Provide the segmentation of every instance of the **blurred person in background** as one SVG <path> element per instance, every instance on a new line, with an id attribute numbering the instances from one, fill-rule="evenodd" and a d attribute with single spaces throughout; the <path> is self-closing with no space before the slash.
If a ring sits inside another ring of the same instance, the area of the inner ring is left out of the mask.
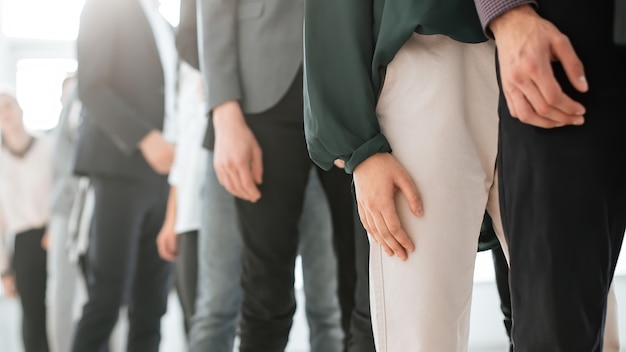
<path id="1" fill-rule="evenodd" d="M 51 215 L 50 224 L 46 235 L 48 255 L 48 280 L 47 289 L 48 323 L 48 333 L 51 350 L 56 351 L 70 351 L 71 341 L 78 318 L 75 312 L 75 302 L 79 288 L 80 267 L 71 261 L 68 249 L 70 238 L 70 219 L 78 190 L 80 178 L 75 176 L 73 172 L 73 153 L 77 139 L 80 120 L 81 103 L 78 99 L 76 88 L 76 77 L 72 75 L 63 80 L 61 100 L 63 105 L 58 124 L 53 133 L 54 142 L 53 157 L 54 178 L 49 206 Z"/>
<path id="2" fill-rule="evenodd" d="M 46 265 L 47 255 L 44 247 L 44 236 L 49 219 L 48 205 L 52 183 L 52 141 L 50 136 L 32 134 L 25 129 L 23 122 L 23 112 L 13 92 L 9 90 L 0 90 L 0 124 L 2 144 L 0 150 L 0 268 L 4 292 L 10 296 L 19 295 L 22 309 L 22 335 L 25 352 L 45 352 L 49 350 L 46 329 Z M 11 239 L 14 244 L 12 253 L 6 245 Z"/>
<path id="3" fill-rule="evenodd" d="M 87 0 L 82 12 L 77 43 L 79 97 L 83 105 L 83 121 L 80 131 L 74 170 L 76 174 L 90 177 L 94 192 L 94 210 L 86 262 L 88 299 L 76 330 L 72 351 L 77 352 L 103 351 L 116 323 L 121 305 L 128 305 L 129 324 L 127 349 L 134 351 L 157 351 L 160 343 L 161 317 L 165 314 L 170 284 L 170 265 L 158 256 L 156 239 L 164 220 L 169 189 L 167 178 L 174 158 L 176 77 L 178 60 L 173 29 L 159 13 L 156 2 L 148 0 Z"/>
<path id="4" fill-rule="evenodd" d="M 157 239 L 159 254 L 164 260 L 175 262 L 175 277 L 177 293 L 183 310 L 185 331 L 188 334 L 191 326 L 191 318 L 194 314 L 197 288 L 198 256 L 198 232 L 201 222 L 202 196 L 207 160 L 206 151 L 201 145 L 203 135 L 207 120 L 203 113 L 204 109 L 202 86 L 202 78 L 198 70 L 183 61 L 180 67 L 178 135 L 175 158 L 169 177 L 170 190 L 165 221 Z"/>

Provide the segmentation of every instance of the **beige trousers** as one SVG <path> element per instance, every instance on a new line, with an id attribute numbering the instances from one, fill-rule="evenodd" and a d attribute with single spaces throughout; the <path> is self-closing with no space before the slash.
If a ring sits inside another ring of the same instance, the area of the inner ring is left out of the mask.
<path id="1" fill-rule="evenodd" d="M 495 48 L 492 42 L 477 44 L 463 44 L 441 35 L 426 36 L 414 34 L 398 53 L 388 67 L 377 110 L 382 133 L 389 139 L 394 155 L 412 176 L 422 196 L 425 216 L 417 218 L 412 215 L 404 198 L 398 194 L 396 201 L 402 225 L 417 246 L 406 262 L 387 256 L 378 244 L 372 242 L 370 263 L 372 319 L 377 352 L 460 352 L 468 350 L 469 323 L 473 284 L 473 277 L 479 234 L 485 208 L 491 214 L 496 232 L 506 253 L 498 202 L 496 167 L 498 131 L 498 90 L 495 72 Z"/>

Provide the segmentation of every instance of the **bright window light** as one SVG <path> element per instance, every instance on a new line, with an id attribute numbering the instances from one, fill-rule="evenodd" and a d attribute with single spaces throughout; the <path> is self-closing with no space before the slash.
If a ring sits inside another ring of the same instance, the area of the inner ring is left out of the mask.
<path id="1" fill-rule="evenodd" d="M 2 13 L 3 33 L 8 37 L 38 39 L 72 40 L 77 37 L 80 13 L 84 4 L 84 0 L 2 0 Z"/>
<path id="2" fill-rule="evenodd" d="M 17 62 L 16 93 L 24 112 L 24 123 L 26 128 L 31 131 L 44 130 L 49 130 L 53 128 L 57 125 L 59 116 L 62 106 L 60 101 L 62 84 L 63 80 L 71 73 L 75 72 L 77 68 L 77 64 L 75 60 L 71 59 L 22 59 Z"/>
<path id="3" fill-rule="evenodd" d="M 73 40 L 77 38 L 80 16 L 85 0 L 2 0 L 2 14 L 3 32 L 6 37 L 52 40 Z M 179 22 L 179 12 L 180 0 L 161 0 L 160 11 L 165 18 L 175 27 Z"/>
<path id="4" fill-rule="evenodd" d="M 161 4 L 159 8 L 160 12 L 172 26 L 177 27 L 179 23 L 180 11 L 180 0 L 161 0 L 160 2 Z"/>

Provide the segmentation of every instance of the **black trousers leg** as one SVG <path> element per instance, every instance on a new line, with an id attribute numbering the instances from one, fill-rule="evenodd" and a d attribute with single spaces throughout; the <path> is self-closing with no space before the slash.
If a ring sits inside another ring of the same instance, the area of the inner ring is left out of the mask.
<path id="1" fill-rule="evenodd" d="M 25 352 L 48 352 L 48 344 L 46 326 L 46 309 L 45 298 L 47 274 L 46 267 L 47 253 L 41 246 L 41 241 L 46 229 L 33 229 L 16 235 L 15 242 L 15 249 L 13 261 L 13 269 L 15 273 L 16 287 L 20 296 L 22 312 L 22 335 Z"/>
<path id="2" fill-rule="evenodd" d="M 88 300 L 83 309 L 83 315 L 77 327 L 72 352 L 98 352 L 107 350 L 107 343 L 111 332 L 116 323 L 120 307 L 127 302 L 129 303 L 129 324 L 128 351 L 158 351 L 160 336 L 160 320 L 166 309 L 166 300 L 168 289 L 169 264 L 159 258 L 156 249 L 156 236 L 164 218 L 168 189 L 165 177 L 154 180 L 138 181 L 104 178 L 94 178 L 93 183 L 95 194 L 95 205 L 92 229 L 87 257 L 87 278 Z"/>
<path id="3" fill-rule="evenodd" d="M 298 246 L 298 234 L 297 227 L 302 211 L 304 196 L 311 165 L 305 143 L 302 113 L 302 78 L 298 77 L 288 93 L 279 104 L 265 113 L 247 116 L 247 122 L 257 139 L 263 151 L 263 182 L 260 186 L 261 199 L 254 204 L 237 198 L 236 206 L 242 231 L 243 244 L 242 263 L 242 287 L 243 291 L 240 342 L 240 352 L 283 352 L 286 346 L 296 306 L 294 290 L 294 267 Z"/>
<path id="4" fill-rule="evenodd" d="M 165 184 L 163 189 L 156 189 L 157 201 L 148 210 L 143 220 L 143 225 L 138 244 L 137 258 L 128 310 L 129 323 L 128 342 L 127 350 L 139 352 L 148 351 L 159 351 L 161 336 L 161 318 L 166 314 L 168 295 L 173 284 L 172 265 L 159 257 L 156 239 L 164 221 L 169 190 L 169 185 Z"/>
<path id="5" fill-rule="evenodd" d="M 355 225 L 353 219 L 354 207 L 351 189 L 352 177 L 339 168 L 334 167 L 326 173 L 320 169 L 319 176 L 329 202 L 332 217 L 333 231 L 333 245 L 337 260 L 338 286 L 338 295 L 342 317 L 341 322 L 345 337 L 345 344 L 347 349 L 347 344 L 350 339 L 351 329 L 350 329 L 352 313 L 355 306 L 355 294 L 357 275 L 356 271 L 355 246 Z"/>
<path id="6" fill-rule="evenodd" d="M 356 206 L 356 200 L 354 199 L 354 207 L 353 218 L 355 229 L 356 267 L 357 278 L 355 296 L 355 307 L 351 319 L 351 338 L 348 345 L 348 352 L 375 352 L 374 340 L 372 327 L 370 305 L 369 265 L 369 242 L 367 233 L 360 220 Z"/>
<path id="7" fill-rule="evenodd" d="M 195 311 L 195 304 L 197 288 L 198 254 L 198 230 L 180 234 L 178 240 L 179 252 L 176 264 L 176 286 L 181 306 L 183 310 L 185 330 L 188 335 L 191 324 L 191 319 Z"/>
<path id="8" fill-rule="evenodd" d="M 585 126 L 567 127 L 548 130 L 532 127 L 513 119 L 501 98 L 501 138 L 499 160 L 501 206 L 504 225 L 510 252 L 510 278 L 513 318 L 513 339 L 516 352 L 601 352 L 607 295 L 621 247 L 626 221 L 626 175 L 623 170 L 626 157 L 626 124 L 622 113 L 623 97 L 600 94 L 580 97 L 587 108 Z"/>
<path id="9" fill-rule="evenodd" d="M 513 347 L 511 338 L 512 320 L 511 301 L 509 283 L 509 269 L 507 260 L 501 247 L 499 246 L 496 248 L 492 249 L 492 256 L 494 267 L 496 284 L 500 300 L 500 305 L 503 316 L 503 320 L 507 335 L 509 337 L 510 345 L 510 351 L 513 352 Z"/>

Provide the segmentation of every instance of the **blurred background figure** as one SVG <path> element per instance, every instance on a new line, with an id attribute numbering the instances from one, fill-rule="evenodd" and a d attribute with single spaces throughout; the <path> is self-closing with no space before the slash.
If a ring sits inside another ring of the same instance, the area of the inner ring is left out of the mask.
<path id="1" fill-rule="evenodd" d="M 178 98 L 179 107 L 178 124 L 178 136 L 174 163 L 169 177 L 170 191 L 165 221 L 157 239 L 159 254 L 164 260 L 175 262 L 175 273 L 176 289 L 183 311 L 185 332 L 189 333 L 191 325 L 191 318 L 194 314 L 197 288 L 198 254 L 198 233 L 201 221 L 202 197 L 202 190 L 206 171 L 207 155 L 201 144 L 207 120 L 204 114 L 204 107 L 202 89 L 202 77 L 196 69 L 185 62 L 180 63 L 179 93 Z"/>
<path id="2" fill-rule="evenodd" d="M 172 165 L 174 154 L 175 101 L 177 65 L 178 61 L 172 28 L 158 11 L 156 2 L 148 0 L 88 0 L 83 8 L 77 43 L 79 97 L 83 105 L 83 122 L 80 130 L 75 167 L 76 174 L 89 176 L 94 190 L 94 211 L 86 263 L 88 299 L 76 331 L 72 349 L 77 352 L 100 351 L 106 348 L 108 339 L 117 321 L 120 306 L 128 305 L 128 330 L 127 349 L 131 351 L 157 351 L 161 341 L 160 320 L 166 311 L 170 282 L 170 265 L 158 256 L 156 239 L 164 220 L 169 189 L 167 175 Z"/>
<path id="3" fill-rule="evenodd" d="M 0 95 L 0 124 L 2 144 L 0 150 L 0 269 L 4 291 L 14 297 L 19 295 L 22 309 L 22 335 L 25 352 L 48 352 L 48 342 L 46 334 L 46 253 L 43 239 L 49 219 L 48 204 L 52 180 L 52 142 L 49 136 L 36 136 L 25 130 L 23 123 L 23 112 L 13 92 L 9 90 L 1 90 Z M 6 242 L 14 242 L 13 252 L 6 247 Z"/>
<path id="4" fill-rule="evenodd" d="M 80 178 L 75 176 L 73 172 L 73 152 L 77 140 L 81 106 L 76 89 L 76 78 L 72 75 L 63 80 L 62 87 L 61 102 L 63 106 L 59 119 L 59 123 L 53 133 L 54 142 L 53 157 L 54 178 L 51 197 L 49 204 L 51 216 L 50 223 L 46 236 L 48 255 L 48 277 L 47 292 L 48 322 L 47 327 L 51 351 L 69 351 L 75 327 L 79 317 L 75 309 L 79 291 L 84 285 L 79 282 L 80 270 L 76 263 L 70 260 L 69 243 L 72 238 L 70 234 L 70 220 L 78 191 Z"/>

